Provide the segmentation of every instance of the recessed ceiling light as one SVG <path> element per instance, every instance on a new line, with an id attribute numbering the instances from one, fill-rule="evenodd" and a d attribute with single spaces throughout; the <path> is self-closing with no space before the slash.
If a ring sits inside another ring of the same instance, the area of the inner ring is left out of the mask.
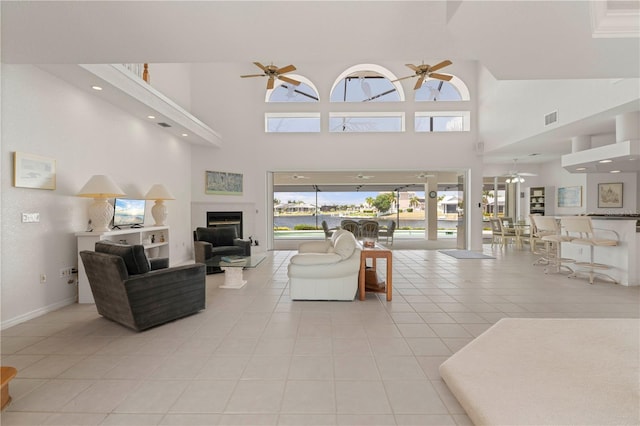
<path id="1" fill-rule="evenodd" d="M 91 88 L 97 91 L 99 91 L 103 90 L 102 87 L 96 85 L 92 85 L 94 86 L 91 86 Z"/>
<path id="2" fill-rule="evenodd" d="M 190 136 L 186 133 L 182 133 L 182 136 L 185 137 Z"/>
<path id="3" fill-rule="evenodd" d="M 610 171 L 610 173 L 619 173 L 622 171 L 618 170 L 614 170 Z"/>
<path id="4" fill-rule="evenodd" d="M 582 171 L 586 170 L 586 167 L 579 167 L 574 170 L 578 171 Z"/>
<path id="5" fill-rule="evenodd" d="M 154 119 L 157 118 L 153 115 L 148 115 L 147 117 L 150 119 Z"/>
<path id="6" fill-rule="evenodd" d="M 599 163 L 610 163 L 614 160 L 606 159 L 608 160 L 600 160 Z"/>

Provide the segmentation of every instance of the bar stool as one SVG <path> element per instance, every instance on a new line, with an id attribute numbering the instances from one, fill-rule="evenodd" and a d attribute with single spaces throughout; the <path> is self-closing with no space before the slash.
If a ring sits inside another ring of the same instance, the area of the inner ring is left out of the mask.
<path id="1" fill-rule="evenodd" d="M 547 243 L 541 239 L 542 237 L 553 234 L 553 231 L 548 231 L 540 230 L 537 225 L 536 220 L 541 215 L 536 215 L 530 214 L 529 217 L 530 224 L 529 241 L 531 253 L 542 256 L 536 260 L 532 265 L 537 266 L 548 265 L 549 261 L 548 258 L 547 247 Z M 537 247 L 542 242 L 542 248 L 541 250 Z"/>
<path id="2" fill-rule="evenodd" d="M 575 262 L 576 266 L 583 268 L 585 270 L 578 270 L 570 275 L 570 277 L 576 277 L 580 274 L 588 273 L 589 279 L 589 283 L 593 284 L 594 278 L 597 276 L 605 277 L 615 283 L 619 283 L 614 278 L 604 273 L 596 272 L 596 270 L 604 270 L 612 268 L 608 265 L 594 262 L 594 247 L 608 247 L 617 246 L 619 242 L 619 236 L 617 232 L 612 230 L 602 229 L 600 230 L 613 233 L 617 237 L 614 239 L 610 239 L 595 237 L 593 225 L 590 217 L 579 216 L 562 218 L 562 225 L 564 229 L 568 234 L 573 236 L 571 243 L 590 247 L 590 258 L 589 262 Z"/>
<path id="3" fill-rule="evenodd" d="M 539 231 L 546 233 L 540 239 L 545 242 L 548 264 L 548 268 L 545 268 L 545 273 L 549 272 L 549 267 L 554 267 L 554 272 L 559 272 L 564 268 L 573 273 L 573 269 L 563 264 L 567 263 L 572 263 L 576 260 L 567 258 L 563 258 L 561 254 L 562 246 L 561 242 L 570 242 L 572 237 L 565 235 L 561 235 L 561 228 L 559 223 L 554 217 L 546 216 L 540 216 L 535 219 Z"/>

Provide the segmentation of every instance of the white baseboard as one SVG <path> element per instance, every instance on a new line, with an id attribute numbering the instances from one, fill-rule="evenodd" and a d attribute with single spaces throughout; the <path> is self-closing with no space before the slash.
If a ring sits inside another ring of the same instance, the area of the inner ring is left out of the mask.
<path id="1" fill-rule="evenodd" d="M 31 319 L 39 317 L 48 313 L 59 309 L 66 306 L 76 303 L 76 296 L 66 299 L 44 307 L 35 310 L 18 316 L 8 320 L 2 321 L 0 329 L 3 330 L 27 321 Z"/>

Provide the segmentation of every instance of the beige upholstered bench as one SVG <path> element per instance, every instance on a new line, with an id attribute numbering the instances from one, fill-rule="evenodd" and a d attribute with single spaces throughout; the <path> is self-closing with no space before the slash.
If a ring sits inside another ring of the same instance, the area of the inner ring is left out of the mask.
<path id="1" fill-rule="evenodd" d="M 476 425 L 611 425 L 640 425 L 640 319 L 526 319 L 504 318 L 440 365 L 441 376 Z"/>

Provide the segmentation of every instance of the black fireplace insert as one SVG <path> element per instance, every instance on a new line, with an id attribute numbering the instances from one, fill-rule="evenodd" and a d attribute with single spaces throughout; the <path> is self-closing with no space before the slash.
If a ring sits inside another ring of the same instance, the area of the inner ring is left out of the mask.
<path id="1" fill-rule="evenodd" d="M 243 212 L 223 211 L 219 211 L 217 212 L 207 212 L 207 227 L 231 226 L 235 226 L 237 230 L 237 234 L 239 238 L 243 238 Z"/>

